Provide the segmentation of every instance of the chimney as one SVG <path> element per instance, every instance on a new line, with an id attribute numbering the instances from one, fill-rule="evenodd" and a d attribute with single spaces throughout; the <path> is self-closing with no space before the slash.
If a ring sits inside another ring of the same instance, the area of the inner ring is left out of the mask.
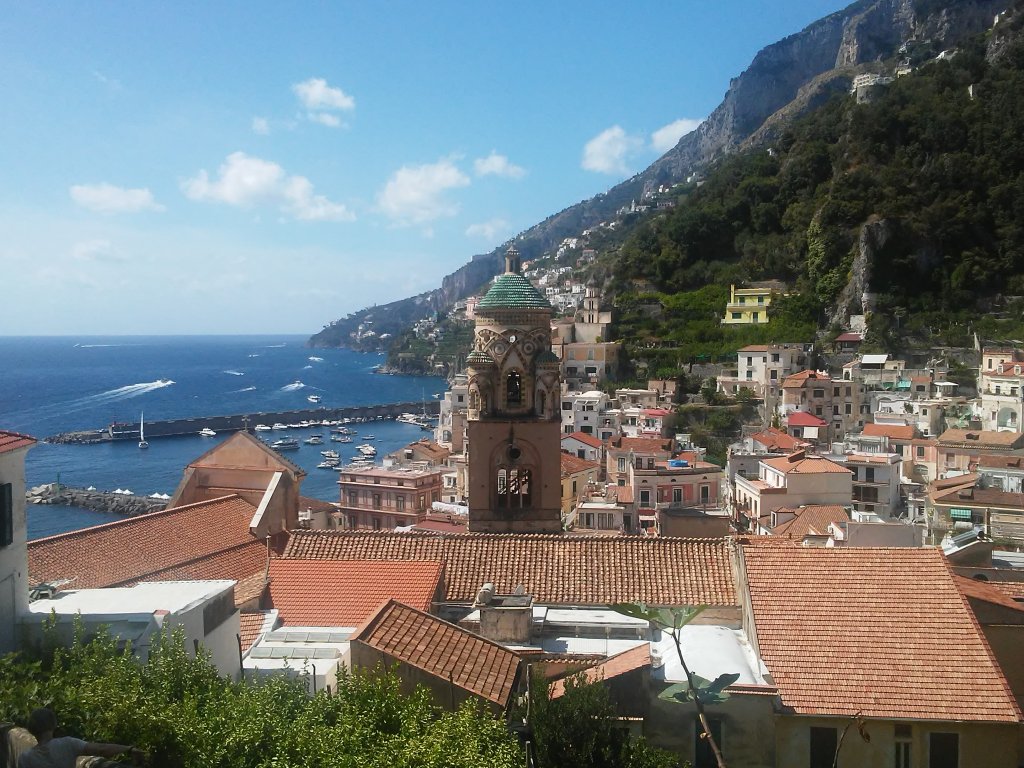
<path id="1" fill-rule="evenodd" d="M 532 631 L 533 601 L 532 596 L 526 594 L 522 585 L 518 586 L 512 595 L 495 595 L 493 585 L 488 583 L 483 585 L 473 606 L 480 614 L 479 633 L 486 638 L 496 642 L 523 645 L 530 643 Z"/>

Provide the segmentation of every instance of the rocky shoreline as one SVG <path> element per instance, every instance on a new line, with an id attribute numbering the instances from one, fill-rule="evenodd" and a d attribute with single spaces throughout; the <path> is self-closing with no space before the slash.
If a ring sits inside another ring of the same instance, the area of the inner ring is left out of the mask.
<path id="1" fill-rule="evenodd" d="M 53 504 L 74 506 L 94 511 L 110 513 L 126 516 L 134 516 L 162 510 L 166 507 L 167 500 L 129 494 L 77 488 L 52 483 L 31 488 L 26 494 L 27 504 Z"/>

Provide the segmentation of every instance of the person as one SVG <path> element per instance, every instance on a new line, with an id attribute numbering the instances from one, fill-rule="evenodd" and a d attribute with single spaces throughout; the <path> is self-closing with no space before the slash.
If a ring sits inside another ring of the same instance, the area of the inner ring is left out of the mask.
<path id="1" fill-rule="evenodd" d="M 73 737 L 54 737 L 57 721 L 54 712 L 48 708 L 37 708 L 31 713 L 28 720 L 27 727 L 38 743 L 19 757 L 18 768 L 75 768 L 76 760 L 79 756 L 95 756 L 111 758 L 129 752 L 134 762 L 138 763 L 144 756 L 144 752 L 132 746 L 120 744 L 89 742 Z"/>

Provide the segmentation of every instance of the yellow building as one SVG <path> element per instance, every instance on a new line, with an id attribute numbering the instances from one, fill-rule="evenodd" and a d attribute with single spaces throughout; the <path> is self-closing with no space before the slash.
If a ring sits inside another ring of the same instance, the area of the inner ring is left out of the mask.
<path id="1" fill-rule="evenodd" d="M 772 280 L 751 284 L 751 287 L 737 289 L 735 285 L 730 285 L 730 299 L 726 307 L 722 324 L 759 324 L 768 322 L 768 309 L 774 296 L 783 294 L 785 286 L 781 282 Z"/>

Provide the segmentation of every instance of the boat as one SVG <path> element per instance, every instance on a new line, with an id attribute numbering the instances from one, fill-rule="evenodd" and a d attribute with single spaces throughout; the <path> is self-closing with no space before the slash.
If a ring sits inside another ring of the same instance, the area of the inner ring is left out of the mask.
<path id="1" fill-rule="evenodd" d="M 204 427 L 198 434 L 205 437 L 212 437 L 216 435 L 215 431 L 208 427 Z"/>
<path id="2" fill-rule="evenodd" d="M 331 450 L 325 450 L 321 451 L 321 455 L 326 458 L 331 459 L 336 459 L 340 457 L 340 455 L 337 451 Z"/>
<path id="3" fill-rule="evenodd" d="M 271 443 L 271 448 L 279 451 L 284 450 L 294 450 L 300 448 L 298 440 L 291 438 L 282 438 Z"/>
<path id="4" fill-rule="evenodd" d="M 290 423 L 286 425 L 286 428 L 293 429 L 301 429 L 309 425 L 305 425 L 301 423 Z"/>
<path id="5" fill-rule="evenodd" d="M 313 435 L 303 441 L 305 444 L 314 445 L 319 445 L 324 443 L 322 436 L 318 435 Z"/>
<path id="6" fill-rule="evenodd" d="M 374 434 L 368 434 L 363 436 L 363 439 L 368 441 L 372 441 L 376 439 Z"/>
<path id="7" fill-rule="evenodd" d="M 267 431 L 271 431 L 272 428 L 270 426 L 263 424 L 257 424 L 254 429 L 254 430 L 258 432 Z"/>
<path id="8" fill-rule="evenodd" d="M 375 456 L 377 452 L 376 448 L 373 446 L 365 443 L 356 447 L 358 451 L 365 456 Z"/>
<path id="9" fill-rule="evenodd" d="M 307 400 L 311 403 L 320 403 L 322 399 L 321 395 L 312 394 L 307 397 Z"/>
<path id="10" fill-rule="evenodd" d="M 145 440 L 144 431 L 144 412 L 140 412 L 140 418 L 139 433 L 140 439 L 138 445 L 139 449 L 146 449 L 149 447 L 149 443 Z"/>
<path id="11" fill-rule="evenodd" d="M 272 426 L 273 431 L 274 430 L 285 430 L 288 428 L 286 424 L 278 422 Z"/>
<path id="12" fill-rule="evenodd" d="M 334 469 L 340 464 L 340 460 L 324 460 L 317 465 L 317 468 L 326 469 Z"/>
<path id="13" fill-rule="evenodd" d="M 353 442 L 352 438 L 348 436 L 342 435 L 335 435 L 331 437 L 331 442 L 345 443 L 349 443 Z"/>

